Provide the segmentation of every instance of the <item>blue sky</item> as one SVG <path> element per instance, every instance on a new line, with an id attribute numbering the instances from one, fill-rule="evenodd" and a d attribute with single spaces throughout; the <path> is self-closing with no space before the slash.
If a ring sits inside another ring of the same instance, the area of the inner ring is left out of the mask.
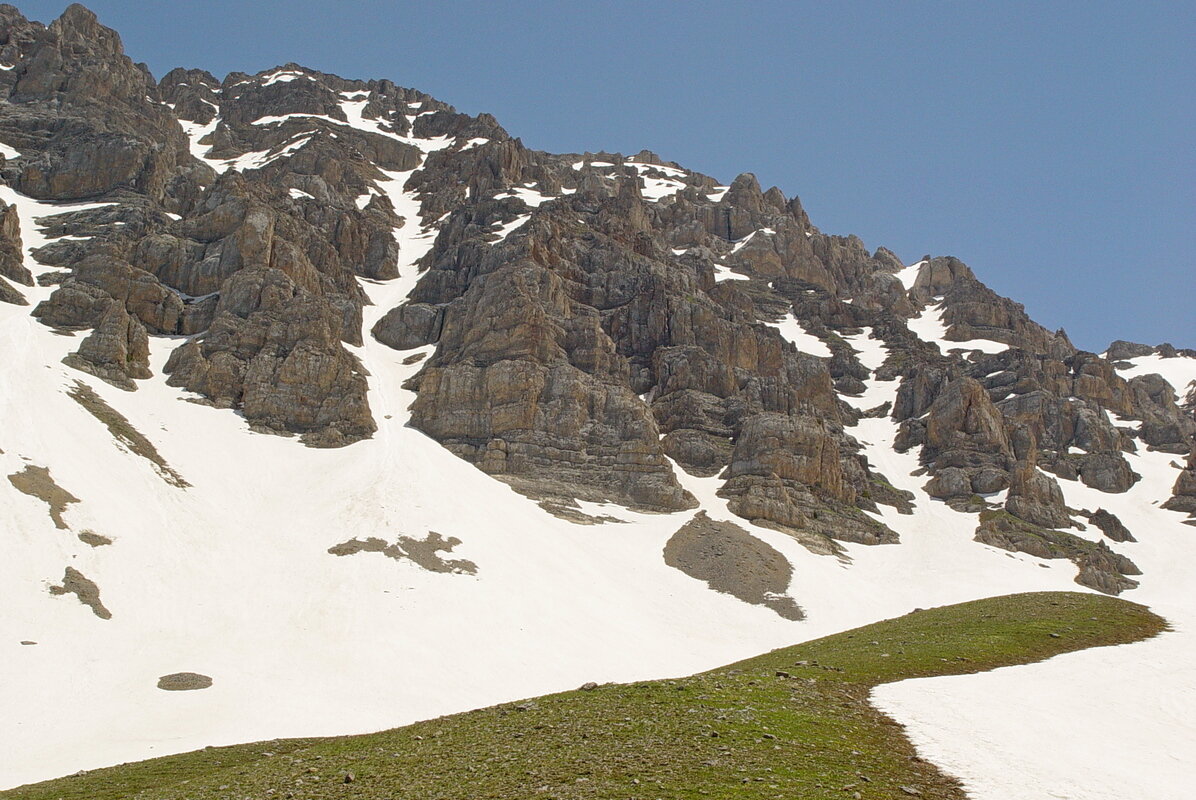
<path id="1" fill-rule="evenodd" d="M 1033 317 L 1050 328 L 1065 327 L 1078 346 L 1099 351 L 1113 338 L 1196 347 L 1193 232 L 1196 228 L 1196 2 L 1016 2 L 519 2 L 166 2 L 143 0 L 91 0 L 102 21 L 122 32 L 128 53 L 160 75 L 176 64 L 206 68 L 221 77 L 230 70 L 253 72 L 291 60 L 348 77 L 385 78 L 426 91 L 468 113 L 489 112 L 530 147 L 560 152 L 604 149 L 632 153 L 644 148 L 725 181 L 744 171 L 801 198 L 815 224 L 828 233 L 857 233 L 869 247 L 888 246 L 909 263 L 925 253 L 957 255 L 995 290 L 1024 303 Z M 26 16 L 48 22 L 65 8 L 64 2 L 17 2 Z"/>

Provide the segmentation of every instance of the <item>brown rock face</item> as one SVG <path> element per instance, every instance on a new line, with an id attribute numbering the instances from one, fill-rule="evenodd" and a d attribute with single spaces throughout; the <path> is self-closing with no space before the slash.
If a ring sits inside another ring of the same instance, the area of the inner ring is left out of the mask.
<path id="1" fill-rule="evenodd" d="M 1046 528 L 1061 528 L 1073 525 L 1064 502 L 1063 494 L 1055 479 L 1039 471 L 1033 461 L 1019 461 L 1012 471 L 1010 488 L 1006 508 L 1010 513 L 1035 525 Z"/>
<path id="2" fill-rule="evenodd" d="M 1163 504 L 1163 508 L 1188 514 L 1188 515 L 1196 519 L 1196 447 L 1188 459 L 1186 468 L 1178 475 L 1172 491 L 1172 496 Z"/>
<path id="3" fill-rule="evenodd" d="M 1052 333 L 1031 320 L 1026 314 L 1022 305 L 1000 296 L 978 281 L 966 264 L 953 257 L 927 259 L 920 269 L 910 293 L 911 297 L 921 304 L 933 303 L 938 298 L 942 299 L 948 340 L 959 341 L 981 338 L 1010 344 L 1035 354 L 1050 354 L 1059 359 L 1073 353 L 1074 349 L 1063 332 Z"/>
<path id="4" fill-rule="evenodd" d="M 1107 594 L 1117 594 L 1136 587 L 1139 583 L 1125 576 L 1142 574 L 1136 565 L 1129 559 L 1110 550 L 1103 541 L 1095 544 L 1073 534 L 1042 528 L 1017 518 L 1003 511 L 990 511 L 981 514 L 975 537 L 976 541 L 1013 552 L 1025 552 L 1035 557 L 1047 559 L 1068 558 L 1078 566 L 1077 583 Z"/>
<path id="5" fill-rule="evenodd" d="M 123 389 L 130 391 L 136 389 L 132 379 L 150 378 L 148 338 L 145 327 L 128 313 L 119 301 L 108 300 L 104 311 L 92 333 L 84 340 L 77 352 L 66 357 L 65 363 L 101 378 Z"/>
<path id="6" fill-rule="evenodd" d="M 100 25 L 92 13 L 76 3 L 46 29 L 17 16 L 8 18 L 8 41 L 16 40 L 19 60 L 11 76 L 6 76 L 8 101 L 0 118 L 0 136 L 25 156 L 3 172 L 19 191 L 37 198 L 59 200 L 93 197 L 124 187 L 161 200 L 168 182 L 193 169 L 185 138 L 169 109 L 145 99 L 157 92 L 152 77 L 124 55 L 118 34 Z"/>
<path id="7" fill-rule="evenodd" d="M 412 182 L 429 188 L 424 213 L 463 199 L 446 188 L 468 182 L 472 201 L 452 212 L 426 261 L 428 269 L 405 305 L 390 311 L 374 329 L 375 337 L 400 349 L 436 342 L 438 351 L 410 386 L 418 391 L 411 423 L 491 473 L 525 479 L 538 473 L 563 470 L 578 492 L 590 492 L 663 508 L 691 502 L 676 486 L 666 455 L 694 474 L 717 475 L 753 437 L 748 427 L 759 414 L 774 415 L 803 430 L 817 419 L 826 423 L 824 472 L 817 465 L 780 478 L 761 466 L 759 474 L 727 475 L 738 512 L 781 524 L 832 530 L 831 516 L 847 519 L 841 537 L 873 542 L 892 539 L 894 535 L 859 512 L 859 490 L 873 478 L 842 429 L 842 415 L 830 373 L 822 360 L 800 353 L 760 319 L 771 321 L 791 310 L 791 300 L 762 284 L 743 289 L 714 281 L 711 256 L 737 256 L 740 271 L 785 276 L 818 266 L 820 279 L 831 284 L 833 272 L 862 268 L 845 258 L 830 272 L 810 249 L 804 215 L 773 191 L 763 194 L 751 176 L 741 177 L 717 207 L 697 192 L 682 191 L 673 203 L 646 203 L 631 168 L 572 168 L 508 141 L 476 148 L 459 161 L 438 152 Z M 544 189 L 577 181 L 576 193 L 531 210 L 515 200 L 484 197 L 503 185 L 535 179 Z M 526 212 L 530 220 L 498 244 L 486 232 Z M 668 244 L 684 238 L 698 248 L 677 258 Z M 606 155 L 593 159 L 621 165 L 622 156 Z M 816 475 L 814 491 L 801 482 Z M 810 525 L 815 509 L 824 521 Z M 745 240 L 739 249 L 727 236 Z"/>
<path id="8" fill-rule="evenodd" d="M 898 450 L 920 447 L 928 494 L 966 513 L 982 512 L 984 541 L 1078 562 L 1084 583 L 1110 592 L 1130 588 L 1131 563 L 1053 528 L 1073 525 L 1056 478 L 1123 493 L 1138 480 L 1123 454 L 1142 447 L 1184 455 L 1196 433 L 1190 405 L 1157 375 L 1124 380 L 1111 359 L 1196 354 L 1116 342 L 1106 358 L 1074 349 L 1066 335 L 1035 324 L 1021 306 L 990 291 L 958 258 L 926 258 L 910 291 L 896 275 L 904 266 L 891 251 L 815 229 L 798 201 L 744 173 L 728 188 L 650 153 L 551 154 L 528 149 L 487 115 L 467 116 L 423 93 L 384 81 L 351 81 L 291 64 L 255 75 L 175 69 L 159 83 L 124 56 L 117 36 L 76 5 L 47 28 L 2 5 L 0 17 L 1 142 L 22 154 L 0 162 L 0 179 L 42 201 L 99 199 L 97 206 L 45 216 L 37 224 L 50 242 L 33 255 L 55 271 L 38 275 L 38 284 L 57 287 L 32 313 L 48 326 L 89 332 L 67 362 L 128 389 L 148 376 L 150 336 L 186 336 L 166 364 L 169 382 L 243 414 L 255 429 L 299 435 L 312 445 L 347 445 L 374 432 L 364 370 L 347 346 L 361 345 L 365 284 L 397 278 L 409 242 L 432 241 L 408 300 L 382 314 L 369 334 L 421 362 L 410 423 L 457 454 L 559 511 L 577 497 L 669 512 L 695 505 L 678 472 L 723 479 L 719 493 L 740 516 L 786 532 L 817 552 L 842 552 L 833 541 L 895 543 L 897 534 L 868 515 L 882 502 L 908 513 L 913 499 L 873 471 L 850 430 L 863 420 L 890 417 L 899 424 Z M 15 284 L 32 285 L 15 209 L 0 204 L 0 301 L 25 302 Z M 930 307 L 941 309 L 951 342 L 982 338 L 1010 345 L 987 355 L 921 341 L 907 322 Z M 1189 460 L 1166 507 L 1196 515 L 1196 471 Z M 901 381 L 895 400 L 868 408 L 846 403 L 878 382 Z M 1089 517 L 1110 539 L 1130 536 L 1117 519 L 1099 511 Z M 859 336 L 884 345 L 883 363 L 864 367 Z M 408 173 L 401 205 L 384 192 L 398 173 Z M 414 202 L 422 229 L 396 231 Z M 445 137 L 425 151 L 402 138 Z M 822 346 L 790 335 L 793 319 Z M 1005 510 L 995 511 L 993 495 L 1008 490 Z M 371 538 L 364 549 L 397 547 Z"/>
<path id="9" fill-rule="evenodd" d="M 967 469 L 994 467 L 1008 469 L 1013 452 L 1001 413 L 993 404 L 981 384 L 970 378 L 961 378 L 948 384 L 930 407 L 926 423 L 924 459 L 933 461 L 939 468 L 951 466 Z"/>
<path id="10" fill-rule="evenodd" d="M 885 526 L 864 515 L 855 506 L 857 496 L 850 472 L 846 470 L 836 439 L 824 425 L 775 413 L 762 413 L 749 418 L 739 433 L 726 475 L 727 480 L 719 495 L 728 498 L 730 510 L 746 519 L 767 521 L 788 528 L 811 531 L 835 539 L 871 544 L 897 542 L 897 535 Z"/>
<path id="11" fill-rule="evenodd" d="M 33 286 L 33 275 L 24 264 L 24 254 L 21 237 L 20 224 L 16 208 L 0 201 L 0 276 L 16 283 L 28 286 Z"/>
<path id="12" fill-rule="evenodd" d="M 1131 533 L 1117 516 L 1103 509 L 1099 509 L 1090 516 L 1090 521 L 1110 539 L 1117 542 L 1136 541 Z"/>
<path id="13" fill-rule="evenodd" d="M 303 434 L 305 442 L 321 446 L 339 446 L 371 434 L 376 428 L 366 402 L 366 382 L 358 362 L 339 345 L 340 322 L 325 303 L 296 287 L 285 274 L 277 270 L 241 271 L 228 280 L 236 290 L 227 292 L 224 298 L 252 297 L 247 310 L 231 302 L 219 310 L 206 336 L 183 345 L 173 352 L 165 367 L 171 385 L 184 387 L 210 397 L 217 406 L 242 408 L 250 423 L 277 431 Z M 240 317 L 234 310 L 247 312 Z"/>

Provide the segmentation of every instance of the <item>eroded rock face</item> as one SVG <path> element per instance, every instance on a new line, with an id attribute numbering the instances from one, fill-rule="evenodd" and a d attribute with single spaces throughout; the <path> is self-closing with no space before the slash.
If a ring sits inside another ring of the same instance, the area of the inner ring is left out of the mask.
<path id="1" fill-rule="evenodd" d="M 120 188 L 144 193 L 156 200 L 163 200 L 167 184 L 194 169 L 183 134 L 169 108 L 145 99 L 157 92 L 153 78 L 124 55 L 119 35 L 98 23 L 94 14 L 76 3 L 47 27 L 24 20 L 15 10 L 4 17 L 9 46 L 15 49 L 16 65 L 3 79 L 8 104 L 0 118 L 0 138 L 21 152 L 24 157 L 3 169 L 4 177 L 22 193 L 41 199 L 68 200 L 96 197 Z"/>
<path id="2" fill-rule="evenodd" d="M 825 424 L 774 413 L 761 413 L 748 419 L 739 433 L 726 475 L 728 479 L 718 494 L 728 499 L 730 509 L 746 519 L 769 522 L 786 528 L 817 533 L 828 538 L 870 544 L 897 542 L 897 535 L 886 526 L 861 513 L 857 505 L 857 487 L 864 477 L 864 470 L 858 462 L 845 461 L 836 438 Z"/>
<path id="3" fill-rule="evenodd" d="M 145 327 L 130 315 L 119 301 L 109 300 L 94 330 L 86 337 L 76 353 L 67 356 L 64 363 L 95 375 L 123 389 L 131 391 L 136 388 L 132 379 L 150 378 L 148 338 Z"/>
<path id="4" fill-rule="evenodd" d="M 254 75 L 175 69 L 159 82 L 124 56 L 117 36 L 75 5 L 48 28 L 0 7 L 0 116 L 0 141 L 21 155 L 0 162 L 0 178 L 34 199 L 99 201 L 38 220 L 49 241 L 33 258 L 56 271 L 41 273 L 24 258 L 16 209 L 0 204 L 0 301 L 25 302 L 19 286 L 57 287 L 32 313 L 47 326 L 88 333 L 67 363 L 129 389 L 148 376 L 153 336 L 186 336 L 165 365 L 169 382 L 243 414 L 255 429 L 300 436 L 310 445 L 345 446 L 374 432 L 364 369 L 350 350 L 369 336 L 392 348 L 430 353 L 407 386 L 416 392 L 410 423 L 477 467 L 558 509 L 581 497 L 666 512 L 693 507 L 682 473 L 722 480 L 719 493 L 737 515 L 786 532 L 820 552 L 836 552 L 835 540 L 880 545 L 897 536 L 871 515 L 879 502 L 909 512 L 912 496 L 895 489 L 869 464 L 852 432 L 859 420 L 889 417 L 900 425 L 897 448 L 919 453 L 929 494 L 966 513 L 994 513 L 1002 498 L 1010 527 L 1050 541 L 1081 511 L 1065 508 L 1058 481 L 1075 480 L 1107 493 L 1126 492 L 1138 480 L 1124 454 L 1141 447 L 1186 455 L 1196 430 L 1189 400 L 1157 376 L 1121 377 L 1118 359 L 1186 352 L 1115 342 L 1105 359 L 1030 320 L 1021 306 L 990 291 L 959 259 L 925 257 L 908 292 L 909 271 L 891 251 L 816 229 L 796 199 L 744 173 L 727 186 L 649 153 L 552 154 L 528 149 L 487 115 L 468 116 L 423 93 L 384 81 L 353 81 L 290 64 Z M 395 279 L 414 256 L 399 249 L 429 244 L 410 295 L 363 332 L 364 284 Z M 1196 474 L 1189 463 L 1166 507 L 1196 514 Z M 910 319 L 940 312 L 947 329 L 942 346 L 916 337 Z M 894 399 L 868 409 L 844 402 L 888 381 L 900 382 Z M 1107 555 L 1087 554 L 1089 581 L 1110 573 Z M 1099 512 L 1091 519 L 1114 540 L 1123 530 Z M 858 350 L 882 345 L 882 363 L 865 365 Z"/>
<path id="5" fill-rule="evenodd" d="M 1019 461 L 1011 472 L 1011 481 L 1006 509 L 1015 516 L 1040 527 L 1051 528 L 1069 527 L 1073 524 L 1066 508 L 1062 492 L 1054 478 L 1039 471 L 1034 461 Z"/>
<path id="6" fill-rule="evenodd" d="M 1093 525 L 1102 531 L 1106 537 L 1116 542 L 1137 541 L 1131 533 L 1117 516 L 1103 509 L 1097 509 L 1089 518 Z"/>
<path id="7" fill-rule="evenodd" d="M 195 160 L 181 125 L 217 124 L 210 147 L 235 158 L 256 148 L 266 151 L 295 136 L 296 119 L 281 125 L 253 125 L 262 116 L 308 112 L 344 120 L 339 92 L 361 88 L 381 104 L 391 85 L 373 87 L 329 76 L 284 82 L 244 76 L 221 83 L 202 71 L 175 71 L 160 85 L 123 55 L 119 38 L 82 7 L 73 6 L 48 28 L 25 20 L 13 10 L 4 15 L 7 61 L 16 65 L 0 78 L 8 102 L 0 110 L 0 140 L 22 153 L 0 172 L 20 192 L 45 200 L 100 199 L 103 207 L 52 217 L 46 232 L 61 238 L 36 253 L 38 260 L 71 270 L 52 297 L 34 312 L 46 324 L 68 329 L 95 329 L 68 363 L 130 389 L 147 376 L 146 335 L 198 335 L 171 362 L 172 381 L 242 411 L 255 427 L 300 435 L 313 444 L 340 445 L 368 436 L 374 429 L 360 367 L 341 345 L 361 343 L 361 308 L 366 299 L 355 277 L 389 278 L 396 274 L 395 212 L 383 196 L 361 205 L 382 169 L 410 169 L 419 163 L 415 147 L 377 133 L 342 131 L 339 137 L 320 120 L 302 151 L 251 170 Z M 21 249 L 12 214 L 0 208 L 0 265 Z M 0 268 L 24 281 L 25 275 L 9 265 Z"/>
<path id="8" fill-rule="evenodd" d="M 33 275 L 23 262 L 23 247 L 21 238 L 20 223 L 16 208 L 0 201 L 0 277 L 18 284 L 33 286 Z"/>
<path id="9" fill-rule="evenodd" d="M 1162 506 L 1167 509 L 1188 514 L 1192 518 L 1196 519 L 1196 447 L 1189 456 L 1186 467 L 1178 476 L 1172 491 L 1172 496 Z"/>
<path id="10" fill-rule="evenodd" d="M 980 523 L 975 535 L 976 541 L 1013 552 L 1022 552 L 1043 559 L 1068 558 L 1079 567 L 1076 582 L 1101 592 L 1114 595 L 1137 586 L 1137 582 L 1125 576 L 1142 574 L 1136 565 L 1126 557 L 1111 551 L 1103 541 L 1094 543 L 1073 534 L 1047 529 L 1022 520 L 1004 511 L 993 511 L 980 514 Z"/>
<path id="11" fill-rule="evenodd" d="M 244 318 L 228 310 L 218 309 L 207 335 L 176 348 L 165 365 L 170 385 L 184 387 L 209 397 L 217 406 L 241 408 L 250 421 L 274 431 L 300 433 L 310 445 L 339 446 L 370 435 L 376 427 L 366 401 L 366 382 L 358 361 L 339 345 L 340 322 L 324 302 L 298 289 L 281 271 L 240 272 L 229 282 L 251 282 L 255 301 Z"/>

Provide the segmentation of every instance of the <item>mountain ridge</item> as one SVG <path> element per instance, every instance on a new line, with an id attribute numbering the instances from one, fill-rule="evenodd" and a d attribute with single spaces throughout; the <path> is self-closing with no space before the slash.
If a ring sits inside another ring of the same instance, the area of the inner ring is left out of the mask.
<path id="1" fill-rule="evenodd" d="M 1196 515 L 1192 351 L 1114 342 L 1104 356 L 1081 351 L 987 288 L 958 258 L 937 256 L 906 266 L 890 251 L 816 229 L 798 201 L 744 173 L 727 186 L 649 153 L 552 154 L 527 149 L 488 115 L 468 116 L 418 90 L 341 78 L 290 64 L 253 75 L 175 69 L 158 81 L 124 55 L 118 35 L 77 4 L 48 26 L 26 21 L 13 6 L 0 6 L 0 178 L 0 280 L 6 348 L 19 356 L 5 394 L 4 465 L 13 500 L 6 523 L 33 557 L 9 575 L 16 606 L 50 630 L 99 623 L 71 612 L 135 619 L 111 657 L 138 660 L 128 648 L 171 627 L 145 610 L 167 587 L 134 587 L 139 572 L 167 562 L 198 597 L 215 585 L 190 558 L 254 597 L 278 625 L 304 625 L 232 563 L 300 570 L 333 608 L 366 607 L 378 630 L 392 631 L 388 607 L 337 583 L 355 575 L 380 596 L 395 579 L 423 586 L 422 615 L 486 601 L 545 615 L 549 628 L 521 635 L 521 659 L 569 631 L 569 612 L 592 624 L 621 590 L 628 619 L 603 620 L 607 646 L 639 618 L 659 641 L 640 667 L 604 660 L 615 676 L 707 665 L 800 635 L 767 606 L 804 609 L 812 625 L 839 625 L 922 599 L 907 584 L 929 580 L 928 599 L 969 599 L 980 590 L 1055 588 L 1072 581 L 1108 594 L 1174 585 L 1156 538 L 1183 552 L 1173 532 Z M 743 602 L 696 585 L 699 574 L 749 586 L 761 576 L 713 562 L 675 571 L 661 554 L 697 515 L 707 514 L 715 544 L 790 562 L 793 594 Z M 560 688 L 593 650 L 578 642 L 563 670 L 455 696 L 447 707 L 409 702 L 407 715 L 459 709 L 512 692 Z M 604 589 L 593 599 L 570 598 L 556 613 L 518 595 L 521 562 L 560 601 L 562 575 Z M 171 607 L 214 640 L 240 626 L 232 600 L 206 597 L 196 608 Z M 877 608 L 833 610 L 836 572 L 860 590 L 881 573 L 897 584 L 866 590 Z M 725 644 L 704 636 L 685 605 L 717 619 Z M 331 619 L 299 651 L 340 637 Z M 499 511 L 459 507 L 458 486 Z M 25 646 L 13 674 L 27 680 L 34 649 Z M 61 594 L 75 594 L 82 608 L 42 607 Z M 421 648 L 445 643 L 434 626 L 420 629 Z M 570 563 L 585 553 L 613 574 Z M 220 736 L 253 736 L 224 718 Z M 245 673 L 240 691 L 259 687 L 260 675 Z M 495 630 L 514 636 L 511 620 L 492 619 Z M 469 578 L 443 565 L 464 563 L 477 569 Z M 49 521 L 57 538 L 35 539 Z"/>

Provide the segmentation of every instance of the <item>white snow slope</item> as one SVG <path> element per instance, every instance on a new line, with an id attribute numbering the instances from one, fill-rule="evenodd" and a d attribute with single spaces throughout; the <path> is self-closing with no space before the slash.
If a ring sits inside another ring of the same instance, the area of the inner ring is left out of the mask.
<path id="1" fill-rule="evenodd" d="M 401 385 L 420 365 L 369 337 L 356 352 L 369 372 L 370 404 L 380 428 L 374 438 L 340 449 L 310 449 L 291 439 L 251 432 L 241 416 L 192 402 L 188 393 L 166 385 L 161 366 L 182 338 L 151 340 L 153 376 L 128 393 L 60 364 L 82 337 L 57 335 L 28 314 L 53 288 L 24 288 L 31 307 L 0 305 L 0 349 L 7 363 L 0 387 L 0 468 L 5 476 L 39 465 L 77 499 L 62 514 L 68 530 L 55 527 L 46 504 L 0 479 L 0 534 L 9 557 L 0 563 L 0 788 L 87 769 L 213 745 L 280 737 L 358 733 L 598 681 L 627 681 L 685 674 L 923 607 L 1025 590 L 1078 590 L 1073 564 L 1008 553 L 973 542 L 976 517 L 951 510 L 922 493 L 916 455 L 893 452 L 894 423 L 867 418 L 853 431 L 880 472 L 918 497 L 914 516 L 885 510 L 882 518 L 902 536 L 899 546 L 846 546 L 847 560 L 811 554 L 788 536 L 735 519 L 714 493 L 718 482 L 677 473 L 713 518 L 734 520 L 782 552 L 795 567 L 791 593 L 809 617 L 796 623 L 723 594 L 663 564 L 662 549 L 669 536 L 696 513 L 648 514 L 582 504 L 622 522 L 584 526 L 556 518 L 406 425 L 412 396 Z M 926 754 L 965 780 L 977 797 L 1180 797 L 1181 774 L 1196 774 L 1196 600 L 1186 590 L 1196 558 L 1196 532 L 1159 508 L 1176 475 L 1169 456 L 1143 452 L 1133 463 L 1145 479 L 1124 496 L 1101 495 L 1065 482 L 1072 505 L 1103 506 L 1120 515 L 1141 541 L 1118 546 L 1144 569 L 1142 589 L 1128 593 L 1174 621 L 1177 631 L 1147 643 L 1075 654 L 1043 664 L 962 678 L 912 682 L 877 689 L 878 702 L 905 723 Z M 362 283 L 374 304 L 365 309 L 365 329 L 407 296 L 417 279 L 413 265 L 434 240 L 405 184 L 411 173 L 392 173 L 378 184 L 407 222 L 395 232 L 401 250 L 400 279 Z M 335 557 L 327 549 L 352 538 L 427 538 L 432 532 L 461 541 L 448 558 L 471 560 L 477 575 L 435 573 L 372 551 Z M 172 487 L 146 460 L 120 446 L 96 419 L 65 393 L 78 381 L 89 386 L 144 434 L 191 487 Z M 101 619 L 73 596 L 48 593 L 69 565 L 96 583 L 112 619 Z M 3 200 L 17 204 L 26 246 L 45 244 L 35 218 L 67 210 L 4 191 Z M 202 691 L 168 692 L 155 688 L 159 676 L 185 670 L 210 675 L 214 685 Z M 869 409 L 895 396 L 897 383 L 873 381 L 854 405 Z M 882 344 L 865 334 L 850 340 L 873 370 L 885 358 Z M 785 320 L 782 331 L 814 351 L 798 319 Z M 112 544 L 93 548 L 76 538 L 85 529 L 112 538 Z M 416 141 L 426 152 L 453 144 L 439 139 Z"/>

